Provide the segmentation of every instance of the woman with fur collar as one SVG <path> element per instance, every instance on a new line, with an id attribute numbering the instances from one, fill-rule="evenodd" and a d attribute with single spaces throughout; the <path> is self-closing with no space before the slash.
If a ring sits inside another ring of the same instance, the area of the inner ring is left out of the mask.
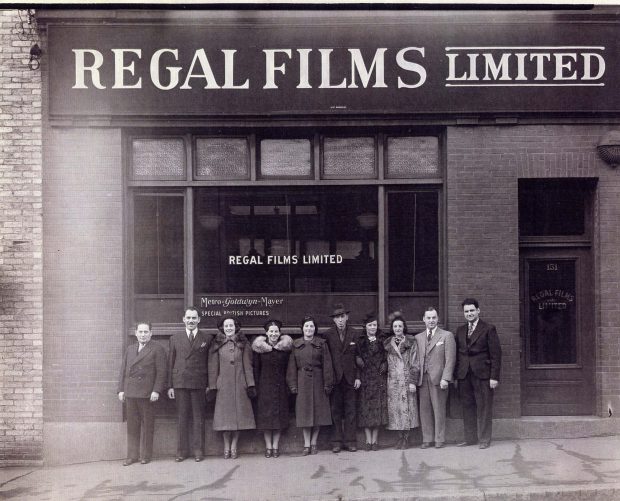
<path id="1" fill-rule="evenodd" d="M 391 336 L 384 342 L 384 347 L 387 354 L 388 369 L 387 390 L 388 414 L 388 424 L 387 429 L 399 431 L 399 438 L 395 449 L 408 449 L 408 438 L 410 429 L 420 426 L 416 396 L 416 382 L 419 377 L 419 365 L 417 353 L 417 344 L 413 336 L 407 335 L 407 327 L 405 319 L 398 313 L 391 316 L 390 331 Z"/>
<path id="2" fill-rule="evenodd" d="M 263 430 L 265 445 L 265 457 L 279 457 L 279 442 L 282 430 L 287 428 L 289 423 L 289 413 L 288 392 L 286 382 L 286 372 L 293 341 L 290 336 L 281 334 L 282 323 L 275 319 L 270 319 L 264 325 L 266 335 L 257 337 L 252 344 L 253 355 L 254 377 L 257 387 L 257 411 L 256 420 L 257 428 Z"/>
<path id="3" fill-rule="evenodd" d="M 224 458 L 231 458 L 235 459 L 239 456 L 237 447 L 240 429 L 256 429 L 251 399 L 256 397 L 256 391 L 252 363 L 252 357 L 250 343 L 240 331 L 241 326 L 236 318 L 229 316 L 218 319 L 218 328 L 220 332 L 216 336 L 210 348 L 208 364 L 208 392 L 212 394 L 216 391 L 213 425 L 214 430 L 223 432 L 224 450 Z"/>

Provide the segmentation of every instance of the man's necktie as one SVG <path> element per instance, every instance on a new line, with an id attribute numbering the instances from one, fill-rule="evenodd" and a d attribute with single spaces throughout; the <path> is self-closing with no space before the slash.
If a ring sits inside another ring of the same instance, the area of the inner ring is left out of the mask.
<path id="1" fill-rule="evenodd" d="M 138 347 L 138 352 L 139 352 L 143 349 L 145 345 L 141 343 L 140 343 Z"/>
<path id="2" fill-rule="evenodd" d="M 428 330 L 430 331 L 427 331 L 427 343 L 429 343 L 431 339 L 432 335 L 432 331 Z"/>
<path id="3" fill-rule="evenodd" d="M 474 324 L 473 322 L 469 322 L 468 327 L 468 331 L 467 335 L 469 339 L 473 333 L 474 329 Z"/>
<path id="4" fill-rule="evenodd" d="M 192 331 L 190 334 L 190 343 L 194 343 L 193 342 L 195 338 L 195 331 Z"/>

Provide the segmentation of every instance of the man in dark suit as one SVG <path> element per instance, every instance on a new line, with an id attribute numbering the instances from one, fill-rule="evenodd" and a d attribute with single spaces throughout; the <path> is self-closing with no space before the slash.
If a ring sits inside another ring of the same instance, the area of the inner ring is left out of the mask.
<path id="1" fill-rule="evenodd" d="M 456 360 L 456 347 L 453 334 L 438 327 L 438 314 L 435 307 L 430 306 L 426 308 L 423 318 L 427 330 L 416 335 L 420 368 L 419 393 L 420 411 L 420 417 L 423 439 L 421 448 L 426 449 L 434 443 L 436 448 L 443 448 L 445 444 L 446 413 L 449 383 L 452 379 Z"/>
<path id="2" fill-rule="evenodd" d="M 190 420 L 192 424 L 192 434 L 191 451 L 196 461 L 200 461 L 204 458 L 205 415 L 207 380 L 207 358 L 209 349 L 213 336 L 199 331 L 198 326 L 200 319 L 198 311 L 194 306 L 186 308 L 183 320 L 185 327 L 183 331 L 175 333 L 170 339 L 169 345 L 168 362 L 169 377 L 168 382 L 168 397 L 177 401 L 177 453 L 175 461 L 180 463 L 190 455 Z"/>
<path id="3" fill-rule="evenodd" d="M 495 326 L 487 323 L 479 318 L 480 312 L 478 301 L 474 298 L 467 298 L 462 302 L 463 312 L 467 323 L 459 327 L 456 332 L 457 354 L 457 363 L 456 374 L 458 389 L 463 411 L 464 431 L 465 441 L 457 445 L 462 446 L 473 445 L 479 442 L 479 448 L 485 449 L 490 446 L 492 430 L 492 414 L 493 392 L 498 385 L 501 365 L 501 348 Z"/>
<path id="4" fill-rule="evenodd" d="M 348 325 L 348 312 L 342 304 L 336 304 L 331 315 L 335 324 L 324 335 L 332 357 L 332 363 L 334 370 L 334 388 L 330 397 L 330 401 L 333 425 L 332 430 L 332 452 L 339 453 L 343 447 L 352 452 L 357 451 L 356 400 L 356 391 L 361 385 L 358 369 L 355 360 L 357 349 L 358 334 Z"/>
<path id="5" fill-rule="evenodd" d="M 127 425 L 127 456 L 123 465 L 128 466 L 136 462 L 141 458 L 141 464 L 148 464 L 152 457 L 154 429 L 154 412 L 153 405 L 159 398 L 160 393 L 165 390 L 166 380 L 166 356 L 164 348 L 155 342 L 151 342 L 151 325 L 147 322 L 139 322 L 136 327 L 135 333 L 138 343 L 128 347 L 125 353 L 121 367 L 118 389 L 118 397 L 120 401 L 126 403 Z M 140 443 L 141 433 L 144 433 L 144 448 L 140 457 Z"/>

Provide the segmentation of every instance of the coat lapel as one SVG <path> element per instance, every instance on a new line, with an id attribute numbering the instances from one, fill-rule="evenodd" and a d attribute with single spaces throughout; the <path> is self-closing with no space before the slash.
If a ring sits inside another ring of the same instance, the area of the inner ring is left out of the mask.
<path id="1" fill-rule="evenodd" d="M 431 351 L 440 339 L 442 336 L 441 337 L 441 332 L 439 328 L 437 328 L 434 335 L 431 338 L 430 342 L 427 341 L 428 346 L 427 347 L 427 352 Z"/>
<path id="2" fill-rule="evenodd" d="M 483 324 L 481 320 L 478 320 L 478 321 L 469 341 L 469 345 L 475 343 L 482 333 L 484 329 Z M 467 339 L 467 333 L 466 331 L 465 336 Z"/>
<path id="3" fill-rule="evenodd" d="M 151 344 L 150 340 L 143 348 L 140 352 L 137 352 L 138 346 L 136 346 L 136 351 L 137 353 L 135 357 L 131 363 L 131 365 L 133 365 L 140 361 L 152 350 Z"/>

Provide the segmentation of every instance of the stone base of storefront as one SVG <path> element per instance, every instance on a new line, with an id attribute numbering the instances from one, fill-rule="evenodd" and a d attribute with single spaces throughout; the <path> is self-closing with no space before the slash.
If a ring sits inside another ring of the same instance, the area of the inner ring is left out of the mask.
<path id="1" fill-rule="evenodd" d="M 125 457 L 126 445 L 126 423 L 101 423 L 67 422 L 63 423 L 44 423 L 44 461 L 47 466 L 105 460 L 117 460 Z M 620 419 L 588 416 L 568 417 L 548 416 L 550 417 L 527 417 L 494 420 L 494 440 L 575 438 L 614 435 L 620 435 Z M 164 418 L 156 421 L 154 452 L 155 457 L 173 456 L 176 451 L 176 424 L 174 419 Z M 262 434 L 255 430 L 242 432 L 239 446 L 241 453 L 262 453 L 264 449 Z M 280 449 L 283 454 L 299 452 L 303 446 L 301 430 L 292 426 L 282 436 Z M 222 438 L 211 430 L 211 422 L 207 421 L 206 455 L 219 455 L 222 451 Z M 459 442 L 462 438 L 462 421 L 457 419 L 448 419 L 447 442 Z M 389 447 L 397 440 L 394 432 L 382 430 L 379 439 L 381 447 Z M 328 429 L 322 429 L 319 439 L 319 448 L 330 449 Z M 411 443 L 414 444 L 422 440 L 418 429 L 411 434 Z M 364 435 L 361 429 L 357 439 L 360 446 L 364 444 Z"/>

